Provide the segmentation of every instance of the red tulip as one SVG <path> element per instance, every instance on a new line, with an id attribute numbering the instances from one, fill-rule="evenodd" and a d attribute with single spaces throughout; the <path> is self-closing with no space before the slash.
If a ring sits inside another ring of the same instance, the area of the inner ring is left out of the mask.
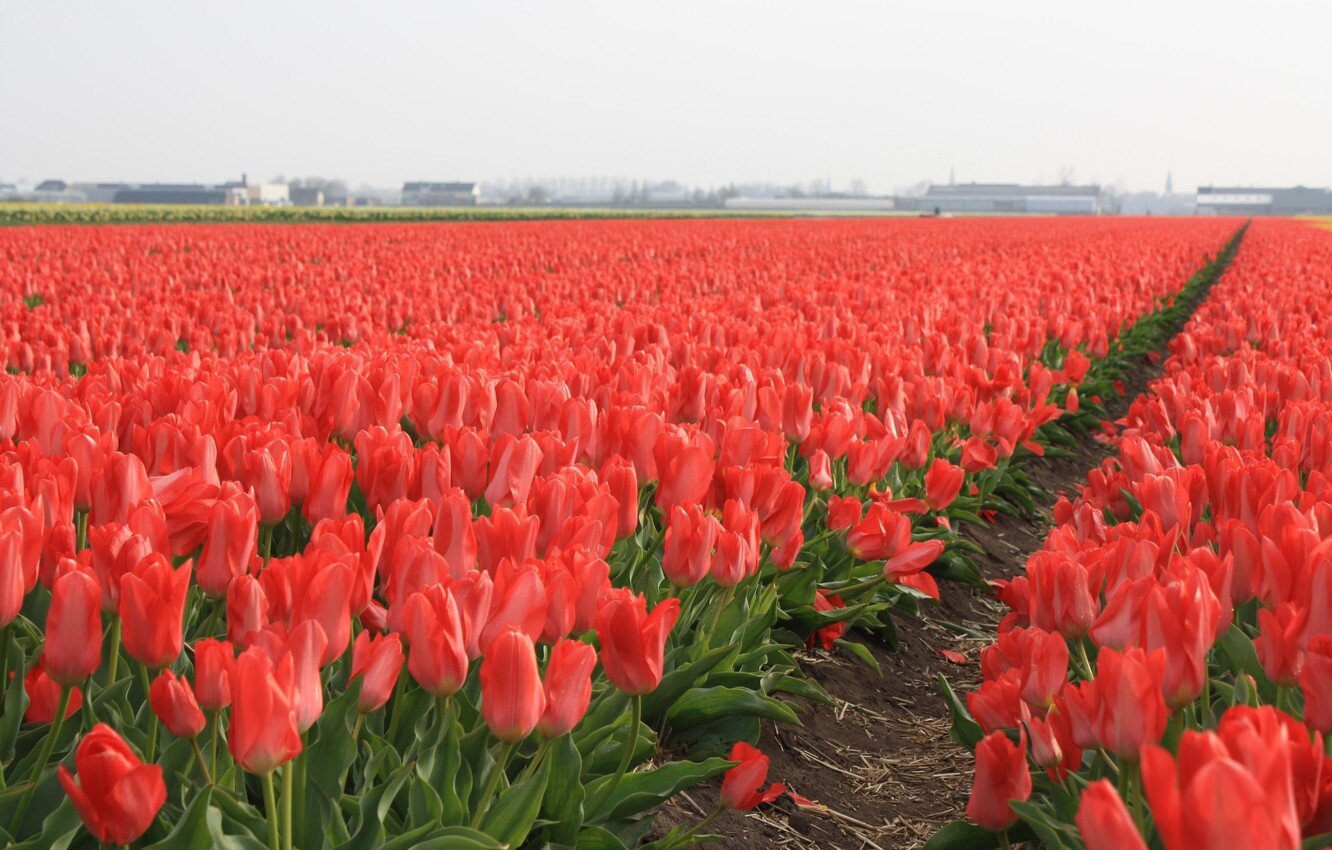
<path id="1" fill-rule="evenodd" d="M 252 576 L 244 575 L 232 583 L 228 591 L 227 604 L 227 634 L 230 641 L 238 647 L 248 647 L 255 634 L 260 632 L 267 626 L 269 617 L 269 602 L 260 582 Z"/>
<path id="2" fill-rule="evenodd" d="M 447 697 L 461 688 L 467 677 L 469 662 L 461 616 L 453 594 L 442 585 L 436 584 L 410 596 L 404 608 L 404 632 L 410 648 L 407 660 L 409 673 L 423 689 L 437 697 Z"/>
<path id="3" fill-rule="evenodd" d="M 275 665 L 261 647 L 254 647 L 242 653 L 236 660 L 231 679 L 232 711 L 228 745 L 234 759 L 245 771 L 260 775 L 267 774 L 299 755 L 302 747 L 292 695 L 294 684 L 292 662 L 286 659 Z"/>
<path id="4" fill-rule="evenodd" d="M 205 594 L 216 599 L 224 598 L 232 581 L 245 574 L 256 551 L 259 518 L 257 506 L 248 494 L 241 493 L 230 498 L 216 501 L 209 514 L 206 533 L 196 569 L 196 580 Z"/>
<path id="5" fill-rule="evenodd" d="M 843 497 L 833 496 L 829 498 L 827 526 L 829 530 L 834 531 L 849 529 L 858 524 L 862 519 L 863 506 L 859 498 L 851 497 Z"/>
<path id="6" fill-rule="evenodd" d="M 201 706 L 208 711 L 216 711 L 229 705 L 231 698 L 230 682 L 234 659 L 234 648 L 228 641 L 211 638 L 203 638 L 194 645 L 194 691 Z"/>
<path id="7" fill-rule="evenodd" d="M 1178 762 L 1167 750 L 1150 745 L 1142 753 L 1142 786 L 1166 850 L 1286 850 L 1300 847 L 1298 822 L 1293 837 L 1283 831 L 1283 811 L 1271 801 L 1262 782 L 1241 763 L 1233 759 L 1213 733 L 1203 733 L 1187 730 L 1180 739 Z"/>
<path id="8" fill-rule="evenodd" d="M 679 615 L 680 604 L 678 599 L 672 598 L 663 601 L 648 615 L 643 596 L 621 593 L 606 600 L 596 615 L 595 627 L 601 646 L 601 660 L 607 676 L 613 685 L 631 697 L 653 692 L 660 682 L 663 670 L 663 653 L 666 640 Z"/>
<path id="9" fill-rule="evenodd" d="M 261 523 L 267 526 L 274 526 L 283 520 L 291 508 L 291 457 L 280 442 L 269 446 L 248 451 L 244 457 L 246 482 L 253 489 Z"/>
<path id="10" fill-rule="evenodd" d="M 591 676 L 597 660 L 596 651 L 589 645 L 576 640 L 562 639 L 553 645 L 544 680 L 545 708 L 537 727 L 538 731 L 547 738 L 555 738 L 572 731 L 585 715 L 591 699 Z"/>
<path id="11" fill-rule="evenodd" d="M 373 637 L 368 631 L 362 631 L 354 641 L 350 678 L 362 677 L 362 684 L 357 707 L 361 713 L 373 712 L 383 707 L 390 697 L 397 682 L 404 660 L 401 637 L 395 633 Z"/>
<path id="12" fill-rule="evenodd" d="M 925 473 L 924 482 L 926 492 L 925 501 L 931 510 L 941 511 L 948 507 L 956 498 L 962 487 L 965 473 L 962 468 L 949 463 L 941 458 L 936 458 Z"/>
<path id="13" fill-rule="evenodd" d="M 1079 831 L 1088 850 L 1147 850 L 1147 846 L 1114 786 L 1104 779 L 1090 783 L 1081 796 L 1076 822 Z"/>
<path id="14" fill-rule="evenodd" d="M 966 472 L 975 473 L 994 468 L 998 458 L 998 449 L 983 437 L 972 437 L 963 444 L 961 463 L 962 467 Z"/>
<path id="15" fill-rule="evenodd" d="M 698 583 L 708 573 L 715 543 L 720 527 L 715 517 L 705 513 L 699 505 L 672 507 L 667 514 L 661 562 L 662 571 L 671 582 L 678 587 L 689 587 Z"/>
<path id="16" fill-rule="evenodd" d="M 177 569 L 172 568 L 167 557 L 159 553 L 154 553 L 138 564 L 132 572 L 121 577 L 120 615 L 123 622 L 123 641 L 126 652 L 138 662 L 152 669 L 161 669 L 173 663 L 179 656 L 183 647 L 183 619 L 192 564 L 187 562 Z"/>
<path id="17" fill-rule="evenodd" d="M 616 535 L 620 540 L 629 537 L 638 529 L 639 519 L 639 491 L 637 475 L 632 464 L 616 456 L 602 470 L 602 475 L 618 504 L 618 516 L 616 526 Z"/>
<path id="18" fill-rule="evenodd" d="M 737 764 L 726 772 L 723 779 L 720 795 L 722 805 L 732 810 L 743 811 L 751 810 L 761 804 L 772 802 L 786 792 L 785 784 L 775 783 L 765 790 L 760 790 L 769 773 L 769 758 L 757 749 L 742 741 L 733 745 L 728 758 Z"/>
<path id="19" fill-rule="evenodd" d="M 1097 658 L 1096 678 L 1092 681 L 1095 711 L 1093 733 L 1097 742 L 1111 753 L 1129 761 L 1135 761 L 1143 746 L 1159 742 L 1165 730 L 1169 715 L 1162 693 L 1165 660 L 1163 651 L 1146 652 L 1134 647 L 1121 654 L 1111 649 L 1102 649 Z"/>
<path id="20" fill-rule="evenodd" d="M 529 636 L 509 627 L 492 640 L 482 661 L 480 674 L 482 715 L 491 732 L 502 741 L 513 742 L 524 740 L 535 729 L 545 710 L 545 697 L 533 644 Z"/>
<path id="21" fill-rule="evenodd" d="M 38 578 L 38 565 L 41 554 L 42 532 L 42 519 L 26 509 L 16 506 L 0 512 L 0 626 L 6 626 L 16 618 L 22 607 L 25 596 L 35 588 Z"/>
<path id="22" fill-rule="evenodd" d="M 87 571 L 76 570 L 65 573 L 55 581 L 46 621 L 43 663 L 48 675 L 63 686 L 71 686 L 90 677 L 100 667 L 102 650 L 102 627 L 100 615 L 101 592 L 95 579 Z"/>
<path id="23" fill-rule="evenodd" d="M 55 718 L 63 687 L 47 674 L 43 660 L 39 657 L 37 664 L 33 665 L 24 678 L 24 686 L 29 702 L 24 712 L 24 720 L 29 723 L 46 724 L 52 723 Z M 71 695 L 65 718 L 70 717 L 82 707 L 82 690 L 76 686 L 71 688 Z"/>
<path id="24" fill-rule="evenodd" d="M 666 511 L 675 506 L 700 502 L 707 491 L 715 471 L 715 452 L 710 440 L 704 435 L 696 433 L 692 435 L 665 432 L 660 435 L 654 448 L 658 477 L 656 500 L 659 509 Z"/>
<path id="25" fill-rule="evenodd" d="M 1013 801 L 1024 801 L 1031 795 L 1032 781 L 1027 762 L 1025 734 L 1020 744 L 1014 744 L 1003 731 L 995 731 L 984 737 L 977 746 L 974 783 L 966 809 L 967 817 L 984 828 L 993 831 L 1006 830 L 1015 823 L 1018 817 L 1009 804 Z"/>
<path id="26" fill-rule="evenodd" d="M 203 730 L 206 720 L 187 681 L 177 677 L 171 670 L 163 670 L 150 686 L 150 702 L 152 709 L 168 730 L 176 737 L 186 739 L 193 738 Z"/>
<path id="27" fill-rule="evenodd" d="M 74 754 L 76 775 L 71 775 L 63 764 L 56 769 L 58 779 L 87 828 L 99 842 L 109 845 L 128 845 L 143 835 L 156 817 L 167 796 L 160 766 L 144 764 L 117 733 L 107 725 L 99 723 L 81 741 Z"/>
<path id="28" fill-rule="evenodd" d="M 1291 603 L 1285 602 L 1280 604 L 1275 612 L 1268 609 L 1260 609 L 1258 613 L 1259 635 L 1253 642 L 1257 656 L 1267 676 L 1278 685 L 1288 687 L 1294 685 L 1299 678 L 1304 662 L 1304 654 L 1300 646 L 1300 638 L 1305 622 L 1304 611 Z"/>
<path id="29" fill-rule="evenodd" d="M 151 497 L 152 489 L 142 460 L 138 456 L 116 452 L 106 459 L 101 467 L 94 472 L 91 481 L 92 492 L 90 522 L 94 526 L 116 523 L 123 524 L 127 522 L 132 511 L 144 500 Z"/>
<path id="30" fill-rule="evenodd" d="M 1298 678 L 1299 686 L 1305 697 L 1304 720 L 1309 726 L 1325 735 L 1332 734 L 1332 635 L 1319 635 L 1311 641 L 1305 654 L 1303 667 Z"/>
<path id="31" fill-rule="evenodd" d="M 351 457 L 347 452 L 334 446 L 327 448 L 320 464 L 311 479 L 308 493 L 302 506 L 302 513 L 313 526 L 326 519 L 342 519 L 347 513 L 347 504 L 354 473 Z"/>
<path id="32" fill-rule="evenodd" d="M 486 502 L 492 506 L 501 505 L 508 507 L 526 503 L 533 477 L 541 463 L 542 453 L 535 440 L 525 435 L 516 439 L 510 438 L 495 443 L 491 464 L 492 478 L 484 494 Z"/>
<path id="33" fill-rule="evenodd" d="M 451 577 L 460 578 L 475 568 L 477 563 L 477 541 L 472 524 L 472 513 L 470 501 L 462 490 L 455 487 L 444 494 L 437 505 L 432 535 L 434 547 L 445 559 Z"/>

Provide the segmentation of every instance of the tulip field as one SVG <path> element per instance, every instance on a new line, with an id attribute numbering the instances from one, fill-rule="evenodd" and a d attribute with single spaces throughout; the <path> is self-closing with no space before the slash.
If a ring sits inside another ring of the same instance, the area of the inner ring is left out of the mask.
<path id="1" fill-rule="evenodd" d="M 843 806 L 771 769 L 763 730 L 802 724 L 796 706 L 832 700 L 801 666 L 817 656 L 877 667 L 871 648 L 934 611 L 945 585 L 998 598 L 1007 612 L 981 656 L 978 688 L 943 686 L 957 744 L 976 753 L 971 796 L 930 848 L 1316 848 L 1332 825 L 1332 232 L 1292 220 L 1016 219 L 632 220 L 19 226 L 0 229 L 0 719 L 0 845 L 20 848 L 438 849 L 685 849 L 757 810 L 822 811 Z M 1086 445 L 1108 445 L 1109 457 L 1057 502 L 1043 548 L 983 573 L 967 533 L 1005 518 L 1037 524 L 1045 501 L 1029 470 Z M 663 808 L 704 787 L 709 803 L 686 822 L 661 820 Z M 1162 360 L 1143 395 L 1124 399 L 1129 371 Z"/>

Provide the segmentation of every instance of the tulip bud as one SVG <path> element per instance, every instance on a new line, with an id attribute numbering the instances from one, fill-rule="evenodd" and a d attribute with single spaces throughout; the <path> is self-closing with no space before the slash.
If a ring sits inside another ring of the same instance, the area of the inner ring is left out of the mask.
<path id="1" fill-rule="evenodd" d="M 248 494 L 240 493 L 229 499 L 216 501 L 209 513 L 206 532 L 196 571 L 196 580 L 205 594 L 216 599 L 224 598 L 232 581 L 245 574 L 256 551 L 258 528 L 258 509 Z"/>
<path id="2" fill-rule="evenodd" d="M 545 707 L 545 698 L 532 640 L 525 634 L 510 626 L 491 641 L 481 665 L 482 715 L 491 732 L 502 741 L 511 742 L 521 741 L 531 733 L 542 717 Z"/>
<path id="3" fill-rule="evenodd" d="M 967 816 L 981 827 L 993 831 L 1006 830 L 1016 822 L 1018 816 L 1010 806 L 1010 801 L 1025 801 L 1031 795 L 1032 783 L 1027 763 L 1025 735 L 1017 746 L 1001 731 L 995 731 L 984 737 L 977 746 L 974 783 L 966 809 Z"/>
<path id="4" fill-rule="evenodd" d="M 53 723 L 56 714 L 63 687 L 48 675 L 40 657 L 38 663 L 34 665 L 24 678 L 24 689 L 29 701 L 23 716 L 27 723 L 45 724 Z M 76 686 L 71 689 L 70 701 L 65 715 L 66 720 L 82 707 L 82 690 Z"/>
<path id="5" fill-rule="evenodd" d="M 237 658 L 231 679 L 231 721 L 227 744 L 234 759 L 245 771 L 264 776 L 294 758 L 301 752 L 302 745 L 291 695 L 294 687 L 292 663 L 287 660 L 275 665 L 262 648 L 256 646 L 247 650 Z"/>
<path id="6" fill-rule="evenodd" d="M 595 627 L 601 646 L 601 661 L 610 682 L 630 697 L 650 693 L 659 685 L 663 670 L 663 653 L 666 640 L 679 615 L 680 604 L 677 598 L 665 599 L 648 615 L 643 597 L 625 593 L 609 598 L 596 614 Z"/>
<path id="7" fill-rule="evenodd" d="M 378 710 L 386 704 L 397 682 L 404 660 L 401 637 L 396 633 L 372 637 L 368 631 L 362 631 L 354 642 L 350 678 L 362 677 L 362 684 L 357 707 L 362 714 Z"/>
<path id="8" fill-rule="evenodd" d="M 545 709 L 537 728 L 546 738 L 554 738 L 572 731 L 585 716 L 591 697 L 591 675 L 597 660 L 596 651 L 589 645 L 576 640 L 562 639 L 552 649 L 544 681 Z"/>
<path id="9" fill-rule="evenodd" d="M 234 649 L 230 643 L 212 638 L 203 638 L 194 645 L 194 691 L 201 706 L 208 711 L 217 711 L 229 705 L 231 697 L 230 688 L 230 678 L 234 660 Z"/>
<path id="10" fill-rule="evenodd" d="M 58 779 L 84 823 L 96 840 L 106 845 L 129 845 L 142 836 L 153 822 L 165 801 L 166 793 L 161 766 L 143 763 L 120 736 L 107 725 L 98 723 L 81 741 L 74 754 L 76 775 L 71 775 L 63 763 L 56 768 Z"/>
<path id="11" fill-rule="evenodd" d="M 154 712 L 174 737 L 185 739 L 195 738 L 204 727 L 206 720 L 187 681 L 178 677 L 170 670 L 164 670 L 153 682 L 150 688 L 150 704 Z"/>
<path id="12" fill-rule="evenodd" d="M 1091 782 L 1082 794 L 1075 822 L 1088 850 L 1146 850 L 1146 846 L 1133 819 L 1113 785 L 1104 779 Z"/>
<path id="13" fill-rule="evenodd" d="M 55 581 L 46 621 L 43 662 L 49 676 L 61 685 L 71 686 L 88 678 L 101 665 L 102 631 L 100 613 L 101 592 L 95 579 L 87 571 L 75 570 L 65 574 Z"/>
<path id="14" fill-rule="evenodd" d="M 119 610 L 123 623 L 123 642 L 127 653 L 140 663 L 152 669 L 164 669 L 178 658 L 183 648 L 183 620 L 192 564 L 188 562 L 174 570 L 165 555 L 154 553 L 141 561 L 132 572 L 121 577 Z"/>

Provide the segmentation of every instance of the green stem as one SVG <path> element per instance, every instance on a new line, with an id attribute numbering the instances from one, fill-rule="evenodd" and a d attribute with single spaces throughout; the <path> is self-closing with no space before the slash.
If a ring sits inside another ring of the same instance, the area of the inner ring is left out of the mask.
<path id="1" fill-rule="evenodd" d="M 75 515 L 76 535 L 76 553 L 88 547 L 88 537 L 87 539 L 89 517 L 87 511 L 76 511 Z"/>
<path id="2" fill-rule="evenodd" d="M 598 795 L 595 802 L 584 811 L 590 816 L 598 812 L 605 804 L 626 772 L 633 758 L 637 743 L 642 715 L 642 697 L 637 695 L 632 698 L 631 704 L 632 708 L 629 735 L 616 770 L 609 781 Z"/>
<path id="3" fill-rule="evenodd" d="M 1011 850 L 1011 844 L 1009 839 L 1007 830 L 999 832 L 998 837 L 1001 850 Z"/>
<path id="4" fill-rule="evenodd" d="M 8 692 L 11 685 L 9 677 L 9 646 L 10 624 L 0 625 L 0 706 L 7 705 L 8 701 Z M 6 785 L 4 763 L 0 760 L 0 789 L 4 789 Z"/>
<path id="5" fill-rule="evenodd" d="M 730 604 L 735 588 L 733 586 L 724 588 L 717 605 L 714 609 L 708 630 L 702 635 L 701 645 L 701 652 L 706 652 L 710 646 L 715 632 L 718 627 L 722 611 Z"/>
<path id="6" fill-rule="evenodd" d="M 288 762 L 282 769 L 283 778 L 282 805 L 282 819 L 283 823 L 282 838 L 283 850 L 292 850 L 293 844 L 293 811 L 292 800 L 294 793 L 294 762 Z"/>
<path id="7" fill-rule="evenodd" d="M 269 850 L 281 850 L 280 840 L 279 815 L 276 800 L 272 771 L 261 776 L 264 792 L 266 812 L 268 823 L 268 842 Z"/>
<path id="8" fill-rule="evenodd" d="M 259 554 L 264 558 L 264 566 L 267 567 L 271 559 L 271 553 L 273 533 L 273 526 L 261 525 L 259 529 L 258 538 L 258 542 Z"/>
<path id="9" fill-rule="evenodd" d="M 303 844 L 305 839 L 304 833 L 306 814 L 306 791 L 308 783 L 308 762 L 306 758 L 306 752 L 304 748 L 293 763 L 297 770 L 295 798 L 294 802 L 295 808 L 295 819 L 293 823 L 293 834 L 299 829 Z"/>
<path id="10" fill-rule="evenodd" d="M 543 738 L 540 743 L 536 752 L 520 774 L 515 784 L 521 783 L 535 773 L 536 770 L 547 755 L 550 745 L 550 739 Z"/>
<path id="11" fill-rule="evenodd" d="M 213 783 L 208 767 L 198 743 L 197 737 L 189 739 L 191 744 L 195 758 L 199 765 L 202 776 L 206 785 L 211 786 Z"/>
<path id="12" fill-rule="evenodd" d="M 478 829 L 491 803 L 500 780 L 504 776 L 507 766 L 516 747 L 518 742 L 505 742 L 501 748 L 500 755 L 494 766 L 481 796 L 478 800 L 477 809 L 470 823 L 470 828 Z"/>
<path id="13" fill-rule="evenodd" d="M 208 763 L 211 771 L 216 771 L 217 767 L 217 759 L 219 736 L 221 721 L 219 716 L 220 712 L 213 712 L 210 721 L 211 728 L 210 732 L 209 759 Z"/>
<path id="14" fill-rule="evenodd" d="M 34 792 L 49 761 L 56 741 L 61 731 L 73 691 L 70 686 L 62 686 L 61 694 L 58 701 L 56 713 L 50 731 L 44 740 L 38 759 L 31 774 L 33 786 L 25 793 L 8 830 L 11 835 L 16 835 L 31 803 Z"/>
<path id="15" fill-rule="evenodd" d="M 106 684 L 111 685 L 116 681 L 122 636 L 122 619 L 118 616 L 113 616 L 108 640 L 109 650 Z"/>
<path id="16" fill-rule="evenodd" d="M 673 840 L 663 844 L 661 850 L 674 850 L 675 847 L 686 846 L 690 839 L 708 825 L 725 811 L 725 807 L 719 806 L 702 820 L 686 831 L 678 836 Z"/>
<path id="17" fill-rule="evenodd" d="M 1085 640 L 1078 639 L 1076 643 L 1078 650 L 1081 668 L 1079 671 L 1085 681 L 1089 681 L 1095 677 L 1095 671 L 1087 653 Z"/>
<path id="18" fill-rule="evenodd" d="M 877 575 L 863 581 L 837 590 L 836 593 L 848 603 L 846 604 L 851 604 L 851 600 L 863 592 L 876 588 L 886 580 L 882 573 Z"/>
<path id="19" fill-rule="evenodd" d="M 397 733 L 401 723 L 401 719 L 404 712 L 402 702 L 407 686 L 407 680 L 411 677 L 400 675 L 396 683 L 389 703 L 391 714 L 389 726 L 385 737 L 392 745 L 395 741 Z"/>
<path id="20" fill-rule="evenodd" d="M 150 696 L 151 682 L 149 669 L 144 665 L 139 665 L 140 680 L 144 693 L 145 704 L 148 708 L 149 720 L 149 736 L 144 760 L 150 763 L 155 760 L 159 728 L 159 719 L 151 707 Z"/>

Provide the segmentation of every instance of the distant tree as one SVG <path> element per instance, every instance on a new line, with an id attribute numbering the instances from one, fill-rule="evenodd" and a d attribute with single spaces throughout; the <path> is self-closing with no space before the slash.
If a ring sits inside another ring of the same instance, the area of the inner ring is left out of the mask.
<path id="1" fill-rule="evenodd" d="M 1068 186 L 1074 184 L 1075 174 L 1075 168 L 1070 164 L 1066 164 L 1059 167 L 1057 174 L 1058 184 L 1062 186 Z"/>
<path id="2" fill-rule="evenodd" d="M 863 197 L 869 195 L 867 183 L 861 178 L 854 178 L 850 184 L 850 194 L 857 197 Z"/>

